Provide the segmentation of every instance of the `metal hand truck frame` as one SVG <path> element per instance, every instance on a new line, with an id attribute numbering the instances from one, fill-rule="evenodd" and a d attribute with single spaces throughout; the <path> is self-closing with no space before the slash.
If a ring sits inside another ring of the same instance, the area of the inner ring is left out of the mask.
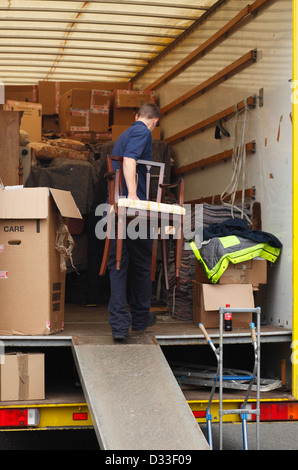
<path id="1" fill-rule="evenodd" d="M 198 325 L 214 353 L 217 360 L 217 370 L 214 377 L 214 381 L 206 410 L 207 429 L 208 441 L 211 450 L 213 450 L 212 425 L 211 405 L 217 384 L 219 383 L 219 447 L 221 451 L 223 447 L 223 416 L 229 414 L 240 414 L 242 422 L 243 442 L 243 446 L 244 450 L 248 450 L 247 428 L 247 414 L 256 414 L 256 441 L 257 449 L 259 449 L 259 436 L 260 414 L 260 321 L 261 311 L 260 307 L 239 309 L 235 308 L 226 308 L 220 307 L 219 312 L 219 347 L 216 349 L 202 322 Z M 250 323 L 252 341 L 255 357 L 254 366 L 252 374 L 248 376 L 240 376 L 223 375 L 223 321 L 224 313 L 251 313 L 256 313 L 257 319 L 257 330 L 254 323 Z M 248 388 L 241 409 L 223 410 L 223 382 L 229 380 L 250 380 Z M 247 403 L 251 389 L 256 380 L 256 409 L 247 409 Z"/>

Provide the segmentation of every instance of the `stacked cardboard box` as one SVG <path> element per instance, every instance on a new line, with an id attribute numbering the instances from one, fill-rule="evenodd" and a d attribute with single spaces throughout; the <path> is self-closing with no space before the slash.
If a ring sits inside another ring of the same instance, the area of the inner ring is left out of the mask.
<path id="1" fill-rule="evenodd" d="M 40 141 L 43 133 L 53 132 L 67 134 L 71 139 L 75 134 L 75 139 L 87 142 L 104 142 L 108 140 L 114 140 L 134 122 L 136 112 L 142 104 L 149 101 L 155 102 L 155 94 L 151 91 L 132 91 L 130 82 L 83 82 L 51 81 L 40 81 L 38 85 L 18 86 L 5 86 L 6 109 L 12 109 L 24 112 L 20 128 L 30 133 L 31 142 Z M 159 128 L 154 130 L 153 138 L 160 139 Z"/>
<path id="2" fill-rule="evenodd" d="M 40 81 L 38 85 L 38 91 L 39 101 L 42 105 L 43 111 L 43 128 L 44 132 L 60 132 L 59 114 L 60 98 L 66 93 L 73 89 L 98 90 L 104 90 L 108 91 L 112 94 L 116 88 L 127 89 L 131 87 L 130 83 L 124 82 L 84 82 L 52 81 Z M 106 132 L 80 131 L 72 131 L 68 132 L 68 136 L 72 138 L 75 132 L 75 137 L 78 141 L 83 139 L 87 142 L 93 142 L 111 140 L 112 137 L 110 132 Z M 79 123 L 81 128 L 82 118 Z M 111 117 L 110 112 L 108 117 Z M 108 123 L 111 124 L 112 120 Z"/>
<path id="3" fill-rule="evenodd" d="M 41 142 L 43 134 L 50 132 L 67 134 L 68 137 L 90 143 L 111 141 L 115 141 L 135 120 L 136 113 L 141 105 L 147 102 L 155 102 L 155 91 L 136 91 L 130 89 L 131 85 L 125 82 L 72 82 L 40 81 L 38 85 L 18 86 L 5 86 L 5 102 L 4 109 L 8 111 L 14 110 L 20 112 L 21 120 L 20 129 L 27 132 L 30 136 L 30 142 Z M 160 139 L 160 130 L 158 126 L 152 133 L 153 138 Z"/>
<path id="4" fill-rule="evenodd" d="M 263 259 L 254 259 L 246 262 L 234 264 L 230 263 L 228 267 L 219 280 L 217 284 L 213 284 L 208 279 L 201 263 L 196 260 L 196 276 L 193 287 L 193 320 L 195 324 L 203 323 L 206 328 L 218 328 L 219 324 L 219 307 L 226 307 L 227 303 L 232 308 L 254 308 L 254 291 L 258 290 L 260 284 L 266 284 L 267 280 L 267 261 Z M 252 318 L 252 313 L 238 313 L 233 315 L 233 328 L 248 328 Z"/>
<path id="5" fill-rule="evenodd" d="M 73 89 L 98 90 L 106 90 L 112 93 L 115 88 L 119 87 L 124 89 L 130 87 L 130 84 L 125 82 L 80 82 L 40 81 L 38 84 L 38 95 L 43 111 L 43 133 L 56 132 L 61 132 L 61 129 L 59 121 L 59 114 L 60 98 L 66 93 Z M 67 133 L 68 137 L 83 141 L 88 143 L 102 141 L 111 140 L 112 136 L 110 132 L 106 132 L 80 131 L 70 131 Z M 81 118 L 79 123 L 81 128 L 82 120 Z M 92 116 L 92 120 L 96 119 Z"/>
<path id="6" fill-rule="evenodd" d="M 59 105 L 61 96 L 67 92 L 74 88 L 80 88 L 92 90 L 107 90 L 111 92 L 117 89 L 128 89 L 130 86 L 130 84 L 125 82 L 84 82 L 52 81 L 39 81 L 38 86 L 38 97 L 43 109 L 43 115 L 49 116 L 52 115 L 59 115 Z"/>

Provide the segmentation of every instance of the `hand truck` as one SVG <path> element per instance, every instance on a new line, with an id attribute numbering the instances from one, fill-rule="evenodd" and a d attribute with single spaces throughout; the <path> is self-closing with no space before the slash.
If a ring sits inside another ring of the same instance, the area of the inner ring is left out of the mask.
<path id="1" fill-rule="evenodd" d="M 206 410 L 207 430 L 207 436 L 210 449 L 213 450 L 212 425 L 211 405 L 216 387 L 219 385 L 219 447 L 221 451 L 223 447 L 223 415 L 232 414 L 240 414 L 242 422 L 243 444 L 244 450 L 248 450 L 247 427 L 247 414 L 256 414 L 256 441 L 257 449 L 259 449 L 259 436 L 260 414 L 260 319 L 261 311 L 260 307 L 254 308 L 239 309 L 235 308 L 226 308 L 220 307 L 219 312 L 220 321 L 219 336 L 219 347 L 216 349 L 202 322 L 198 325 L 216 356 L 217 364 L 217 370 L 215 376 Z M 246 376 L 237 375 L 233 376 L 229 375 L 223 375 L 223 319 L 224 313 L 248 313 L 252 312 L 257 314 L 257 330 L 254 323 L 250 323 L 252 341 L 255 357 L 253 372 L 250 376 Z M 247 389 L 244 401 L 241 409 L 223 410 L 223 382 L 229 380 L 238 381 L 249 379 L 249 385 Z M 247 403 L 252 387 L 256 382 L 256 409 L 247 409 Z"/>

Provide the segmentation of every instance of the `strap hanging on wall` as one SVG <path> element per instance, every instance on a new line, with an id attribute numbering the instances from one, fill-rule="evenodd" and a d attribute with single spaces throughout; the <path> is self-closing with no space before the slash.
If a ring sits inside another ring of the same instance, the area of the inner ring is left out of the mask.
<path id="1" fill-rule="evenodd" d="M 232 160 L 233 174 L 230 183 L 221 195 L 221 202 L 222 204 L 231 208 L 231 215 L 234 216 L 234 210 L 240 210 L 235 204 L 236 193 L 238 189 L 239 185 L 241 185 L 241 218 L 246 217 L 250 223 L 251 222 L 244 212 L 245 192 L 245 182 L 246 160 L 246 146 L 245 142 L 246 130 L 248 119 L 248 113 L 250 110 L 245 99 L 245 105 L 243 109 L 239 111 L 235 109 L 236 114 L 234 136 L 234 144 Z M 241 128 L 239 128 L 240 116 L 243 118 Z M 232 201 L 230 203 L 226 202 L 227 197 Z"/>

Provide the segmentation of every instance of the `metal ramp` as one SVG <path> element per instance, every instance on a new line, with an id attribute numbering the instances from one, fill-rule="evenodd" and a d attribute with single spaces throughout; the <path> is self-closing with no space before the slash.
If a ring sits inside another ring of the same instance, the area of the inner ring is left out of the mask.
<path id="1" fill-rule="evenodd" d="M 161 350 L 154 337 L 145 334 L 130 338 L 129 344 L 114 344 L 109 336 L 95 337 L 82 337 L 73 339 L 73 353 L 89 410 L 91 414 L 94 427 L 101 450 L 208 450 L 209 446 L 191 411 L 169 366 Z"/>

